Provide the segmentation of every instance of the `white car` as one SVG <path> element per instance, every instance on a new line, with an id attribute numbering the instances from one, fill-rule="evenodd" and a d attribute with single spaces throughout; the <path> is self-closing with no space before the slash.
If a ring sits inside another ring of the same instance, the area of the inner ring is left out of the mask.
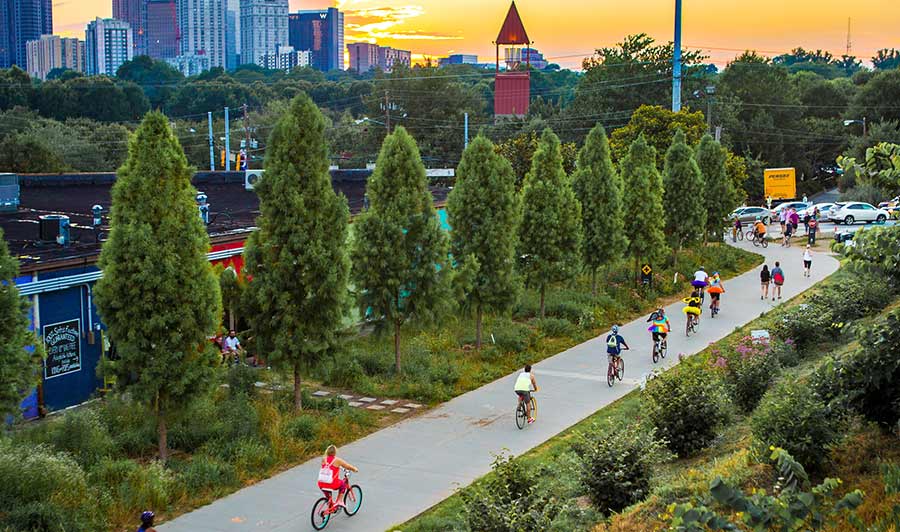
<path id="1" fill-rule="evenodd" d="M 834 203 L 826 202 L 828 203 L 819 203 L 812 205 L 806 209 L 798 212 L 802 218 L 805 216 L 812 216 L 817 207 L 820 216 L 827 216 L 827 215 Z"/>
<path id="2" fill-rule="evenodd" d="M 868 203 L 858 202 L 836 203 L 828 213 L 828 218 L 836 223 L 843 223 L 849 225 L 858 222 L 875 222 L 882 223 L 890 217 L 886 210 L 877 208 Z"/>
<path id="3" fill-rule="evenodd" d="M 798 213 L 798 215 L 811 206 L 812 204 L 808 202 L 788 201 L 775 206 L 772 210 L 773 219 L 778 220 L 782 211 L 788 208 L 794 208 Z"/>

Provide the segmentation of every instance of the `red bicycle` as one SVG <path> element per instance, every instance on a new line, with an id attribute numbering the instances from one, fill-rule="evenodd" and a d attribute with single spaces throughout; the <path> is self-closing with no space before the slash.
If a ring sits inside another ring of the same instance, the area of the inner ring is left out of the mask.
<path id="1" fill-rule="evenodd" d="M 624 362 L 620 354 L 616 355 L 608 355 L 610 360 L 608 365 L 607 382 L 609 387 L 612 387 L 617 379 L 621 381 L 624 375 Z"/>
<path id="2" fill-rule="evenodd" d="M 317 500 L 312 509 L 311 520 L 312 525 L 315 530 L 323 530 L 332 516 L 342 509 L 347 516 L 353 516 L 358 512 L 361 506 L 363 497 L 361 486 L 354 484 L 350 485 L 350 473 L 345 471 L 343 479 L 345 483 L 349 488 L 343 493 L 343 501 L 331 498 L 335 490 L 322 490 L 325 496 Z M 342 497 L 338 494 L 338 498 Z"/>

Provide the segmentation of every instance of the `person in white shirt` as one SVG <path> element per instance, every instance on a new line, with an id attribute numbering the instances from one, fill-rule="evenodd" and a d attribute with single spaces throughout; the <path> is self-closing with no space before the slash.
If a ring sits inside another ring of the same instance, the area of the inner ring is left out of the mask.
<path id="1" fill-rule="evenodd" d="M 807 244 L 806 248 L 803 255 L 803 260 L 804 276 L 808 277 L 810 276 L 810 272 L 812 260 L 811 248 L 810 244 Z"/>
<path id="2" fill-rule="evenodd" d="M 701 266 L 698 271 L 694 273 L 694 279 L 690 284 L 699 290 L 700 292 L 701 302 L 702 302 L 705 293 L 704 291 L 708 284 L 709 275 L 705 272 L 705 268 Z"/>
<path id="3" fill-rule="evenodd" d="M 223 353 L 223 358 L 225 358 L 229 355 L 233 356 L 236 362 L 239 360 L 239 355 L 241 348 L 240 340 L 236 336 L 235 330 L 230 330 L 228 336 L 224 339 L 222 347 Z"/>

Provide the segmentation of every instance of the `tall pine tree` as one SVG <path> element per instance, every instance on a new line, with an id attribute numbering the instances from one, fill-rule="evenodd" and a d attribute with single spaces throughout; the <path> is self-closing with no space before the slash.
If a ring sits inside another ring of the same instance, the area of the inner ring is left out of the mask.
<path id="1" fill-rule="evenodd" d="M 192 173 L 180 144 L 170 129 L 168 118 L 157 112 L 148 114 L 130 140 L 128 157 L 112 190 L 111 231 L 102 249 L 99 264 L 104 274 L 95 287 L 95 302 L 120 357 L 114 367 L 119 378 L 134 399 L 154 408 L 157 420 L 160 460 L 167 459 L 167 419 L 213 382 L 213 369 L 218 359 L 208 339 L 219 324 L 222 313 L 221 297 L 216 276 L 206 256 L 210 245 L 205 226 L 199 216 L 195 201 L 196 191 L 190 182 Z"/>
<path id="2" fill-rule="evenodd" d="M 393 328 L 396 372 L 401 372 L 401 327 L 407 321 L 414 318 L 430 322 L 450 299 L 446 264 L 448 251 L 447 238 L 440 226 L 427 183 L 425 171 L 416 142 L 403 127 L 397 127 L 384 141 L 373 172 L 366 187 L 371 207 L 354 221 L 354 245 L 352 251 L 352 278 L 357 289 L 360 310 L 382 318 Z"/>
<path id="3" fill-rule="evenodd" d="M 614 168 L 611 159 L 608 140 L 603 126 L 598 123 L 589 133 L 582 148 L 578 154 L 578 165 L 573 177 L 573 187 L 582 207 L 582 226 L 583 230 L 582 253 L 583 264 L 591 271 L 592 293 L 596 296 L 596 274 L 599 267 L 608 265 L 613 261 L 621 258 L 628 243 L 624 231 L 624 223 L 622 205 L 623 181 Z"/>
<path id="4" fill-rule="evenodd" d="M 675 134 L 672 143 L 666 153 L 664 169 L 664 193 L 663 202 L 666 218 L 666 231 L 678 252 L 684 244 L 700 240 L 705 236 L 707 216 L 703 176 L 694 158 L 694 151 L 687 145 L 683 132 L 679 129 Z"/>
<path id="5" fill-rule="evenodd" d="M 663 192 L 662 179 L 656 167 L 656 150 L 646 142 L 642 134 L 629 147 L 628 156 L 622 161 L 621 172 L 624 182 L 623 204 L 625 233 L 628 239 L 627 253 L 634 258 L 636 264 L 642 260 L 653 262 L 663 258 L 668 252 L 664 230 L 665 220 L 662 203 Z"/>
<path id="6" fill-rule="evenodd" d="M 543 132 L 532 161 L 531 170 L 526 174 L 523 190 L 523 217 L 519 232 L 520 244 L 519 256 L 523 256 L 523 269 L 529 282 L 535 284 L 540 292 L 540 318 L 544 317 L 546 288 L 548 284 L 572 278 L 577 272 L 580 265 L 581 241 L 581 206 L 576 197 L 569 178 L 564 171 L 559 139 L 548 127 Z"/>
<path id="7" fill-rule="evenodd" d="M 716 241 L 721 241 L 726 223 L 725 219 L 736 206 L 738 202 L 738 195 L 733 181 L 727 174 L 726 168 L 727 150 L 707 134 L 703 136 L 695 151 L 695 158 L 702 175 L 705 186 L 705 206 L 707 213 L 706 236 L 711 237 Z"/>
<path id="8" fill-rule="evenodd" d="M 309 97 L 302 93 L 294 98 L 285 114 L 280 117 L 270 137 L 265 162 L 266 173 L 255 188 L 260 200 L 261 215 L 257 222 L 259 229 L 248 240 L 246 253 L 249 288 L 256 312 L 249 318 L 260 345 L 265 347 L 268 363 L 293 372 L 295 410 L 301 410 L 301 368 L 312 364 L 335 345 L 348 299 L 349 264 L 346 248 L 349 212 L 346 199 L 334 192 L 331 183 L 324 117 Z"/>
<path id="9" fill-rule="evenodd" d="M 466 297 L 476 312 L 476 347 L 480 349 L 482 341 L 482 319 L 484 310 L 505 311 L 516 301 L 520 286 L 520 280 L 515 271 L 515 254 L 518 226 L 521 215 L 521 203 L 515 188 L 515 177 L 510 163 L 496 152 L 490 140 L 479 134 L 464 152 L 456 173 L 456 184 L 448 198 L 447 207 L 451 228 L 451 249 L 454 257 L 461 261 L 474 258 L 477 271 Z"/>
<path id="10" fill-rule="evenodd" d="M 20 296 L 14 281 L 18 274 L 18 265 L 15 259 L 10 256 L 2 230 L 0 230 L 0 421 L 7 415 L 19 415 L 21 402 L 25 395 L 30 392 L 30 388 L 37 380 L 36 365 L 33 361 L 33 355 L 26 350 L 27 346 L 36 344 L 35 336 L 28 328 L 27 301 Z"/>

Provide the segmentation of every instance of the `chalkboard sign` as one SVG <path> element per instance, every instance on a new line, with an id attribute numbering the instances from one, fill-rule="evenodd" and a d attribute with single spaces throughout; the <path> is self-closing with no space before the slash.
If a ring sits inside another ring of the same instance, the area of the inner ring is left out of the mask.
<path id="1" fill-rule="evenodd" d="M 46 358 L 44 366 L 44 379 L 50 379 L 70 373 L 81 371 L 80 332 L 80 320 L 76 319 L 68 321 L 43 326 L 42 330 L 46 354 Z"/>

